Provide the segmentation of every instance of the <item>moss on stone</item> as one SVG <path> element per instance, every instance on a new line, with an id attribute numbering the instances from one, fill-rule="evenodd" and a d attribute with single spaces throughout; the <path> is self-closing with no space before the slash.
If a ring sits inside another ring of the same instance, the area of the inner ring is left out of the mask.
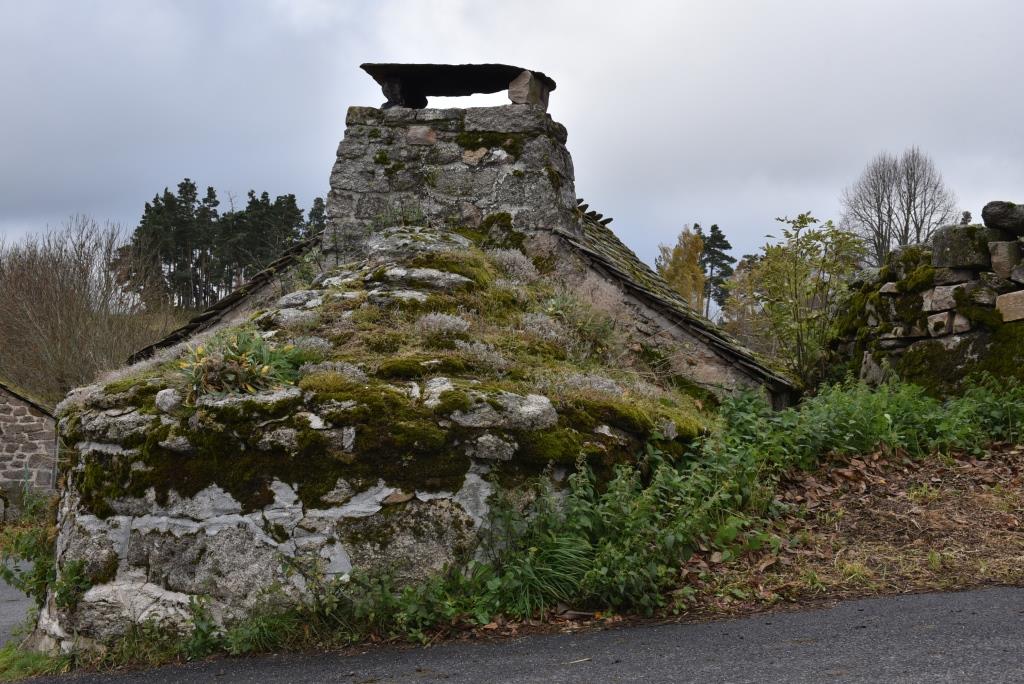
<path id="1" fill-rule="evenodd" d="M 897 289 L 902 293 L 914 293 L 921 292 L 933 286 L 935 277 L 935 269 L 929 264 L 919 266 L 909 273 L 905 279 L 897 282 Z"/>
<path id="2" fill-rule="evenodd" d="M 956 312 L 968 319 L 972 324 L 992 330 L 999 329 L 1003 324 L 1003 318 L 1001 313 L 992 307 L 980 305 L 973 301 L 970 293 L 967 288 L 957 288 L 954 292 L 954 298 L 956 306 Z"/>
<path id="3" fill-rule="evenodd" d="M 467 365 L 465 361 L 457 356 L 447 355 L 427 355 L 418 354 L 388 359 L 380 363 L 376 372 L 377 377 L 388 379 L 397 379 L 408 380 L 419 379 L 430 376 L 458 374 L 467 371 Z"/>
<path id="4" fill-rule="evenodd" d="M 616 399 L 609 397 L 590 397 L 576 396 L 558 403 L 558 411 L 570 424 L 589 432 L 601 425 L 608 425 L 643 438 L 647 436 L 653 431 L 655 424 L 649 415 L 639 408 L 636 404 L 625 399 Z"/>
<path id="5" fill-rule="evenodd" d="M 551 462 L 568 466 L 574 465 L 580 457 L 583 450 L 583 437 L 576 429 L 561 427 L 549 430 L 532 432 L 523 432 L 515 436 L 520 448 L 515 458 L 537 465 L 543 465 Z"/>
<path id="6" fill-rule="evenodd" d="M 506 231 L 513 231 L 513 223 L 511 214 L 507 212 L 497 212 L 486 216 L 481 222 L 480 229 L 486 233 L 488 233 L 495 229 Z"/>
<path id="7" fill-rule="evenodd" d="M 456 143 L 465 150 L 474 150 L 482 148 L 501 148 L 515 159 L 519 158 L 522 153 L 524 144 L 524 138 L 523 134 L 498 132 L 476 131 L 465 131 L 458 134 L 455 139 Z"/>
<path id="8" fill-rule="evenodd" d="M 894 308 L 898 320 L 908 325 L 923 325 L 927 318 L 927 314 L 923 310 L 923 297 L 918 293 L 909 293 L 894 298 Z"/>
<path id="9" fill-rule="evenodd" d="M 359 338 L 367 350 L 374 352 L 385 354 L 391 354 L 397 352 L 407 342 L 407 338 L 405 334 L 394 332 L 385 332 L 381 331 L 364 334 Z"/>
<path id="10" fill-rule="evenodd" d="M 309 375 L 300 380 L 299 387 L 304 391 L 310 391 L 318 393 L 333 393 L 342 392 L 352 388 L 357 384 L 347 377 L 338 372 L 328 371 Z"/>
<path id="11" fill-rule="evenodd" d="M 296 486 L 299 497 L 307 507 L 322 507 L 321 499 L 341 477 L 361 489 L 381 480 L 407 491 L 424 490 L 458 491 L 469 467 L 469 459 L 457 445 L 458 434 L 441 428 L 433 411 L 419 405 L 387 384 L 356 385 L 332 374 L 318 374 L 304 379 L 306 390 L 318 412 L 335 425 L 355 427 L 355 437 L 351 452 L 343 452 L 342 445 L 325 430 L 312 430 L 305 419 L 298 417 L 300 398 L 265 406 L 252 401 L 233 406 L 201 407 L 192 421 L 183 421 L 172 427 L 191 442 L 195 450 L 188 454 L 172 452 L 159 444 L 169 436 L 172 426 L 162 425 L 150 431 L 137 456 L 129 454 L 106 455 L 93 453 L 87 457 L 77 483 L 84 508 L 103 518 L 115 513 L 112 502 L 123 497 L 140 497 L 153 488 L 158 504 L 166 504 L 170 490 L 188 498 L 214 483 L 240 502 L 246 512 L 258 510 L 274 501 L 269 485 L 276 479 Z M 297 431 L 297 449 L 260 443 L 263 433 L 282 427 Z M 331 405 L 344 405 L 348 409 L 330 409 Z"/>
<path id="12" fill-rule="evenodd" d="M 1024 325 L 1013 323 L 999 325 L 993 329 L 974 332 L 962 338 L 956 346 L 948 348 L 939 340 L 929 340 L 916 343 L 895 361 L 894 368 L 901 379 L 920 385 L 933 396 L 944 397 L 958 392 L 962 389 L 965 380 L 978 373 L 987 372 L 998 378 L 1013 378 L 1024 381 Z"/>
<path id="13" fill-rule="evenodd" d="M 464 391 L 457 389 L 444 391 L 439 397 L 439 402 L 434 408 L 435 415 L 444 416 L 448 416 L 457 411 L 468 411 L 472 406 L 472 401 L 469 395 Z"/>
<path id="14" fill-rule="evenodd" d="M 459 251 L 425 253 L 417 255 L 410 260 L 409 265 L 413 267 L 429 268 L 461 275 L 470 279 L 477 287 L 485 287 L 491 284 L 495 278 L 495 269 L 479 250 L 465 250 Z"/>
<path id="15" fill-rule="evenodd" d="M 545 166 L 545 171 L 553 188 L 556 192 L 560 191 L 562 184 L 561 174 L 551 165 L 549 164 Z"/>

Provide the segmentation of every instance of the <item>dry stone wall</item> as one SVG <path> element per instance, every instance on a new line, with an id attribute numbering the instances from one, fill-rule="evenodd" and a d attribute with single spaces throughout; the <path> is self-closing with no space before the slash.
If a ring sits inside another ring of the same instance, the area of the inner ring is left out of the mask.
<path id="1" fill-rule="evenodd" d="M 0 386 L 0 494 L 10 502 L 16 501 L 18 495 L 25 486 L 38 491 L 49 491 L 54 487 L 55 459 L 55 437 L 53 417 L 28 401 Z"/>
<path id="2" fill-rule="evenodd" d="M 937 229 L 929 246 L 909 246 L 892 252 L 883 268 L 863 271 L 854 284 L 855 294 L 835 348 L 839 356 L 857 368 L 861 379 L 877 383 L 893 372 L 903 379 L 921 384 L 938 395 L 957 390 L 968 376 L 986 371 L 1000 377 L 1024 377 L 1024 265 L 1022 259 L 1024 232 L 1024 207 L 1008 202 L 990 202 L 983 210 L 984 225 L 954 225 Z"/>

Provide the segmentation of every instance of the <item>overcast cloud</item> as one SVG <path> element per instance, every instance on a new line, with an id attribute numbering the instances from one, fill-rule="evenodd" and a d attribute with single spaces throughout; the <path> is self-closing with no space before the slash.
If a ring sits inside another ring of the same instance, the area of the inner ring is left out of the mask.
<path id="1" fill-rule="evenodd" d="M 672 241 L 684 222 L 719 223 L 740 253 L 753 251 L 774 228 L 773 217 L 811 209 L 821 218 L 837 217 L 839 193 L 877 152 L 919 145 L 934 158 L 963 207 L 976 215 L 991 198 L 1024 201 L 1024 90 L 1022 86 L 1024 4 L 1016 0 L 842 2 L 835 0 L 665 2 L 398 0 L 364 2 L 280 0 L 78 1 L 0 0 L 0 239 L 40 229 L 77 211 L 134 226 L 147 199 L 186 176 L 244 200 L 247 189 L 296 194 L 303 206 L 324 193 L 348 105 L 380 105 L 379 87 L 357 67 L 362 61 L 503 62 L 541 70 L 558 80 L 549 111 L 568 128 L 578 194 L 616 222 L 612 226 L 644 259 L 653 260 L 657 243 Z M 501 103 L 503 95 L 469 100 Z"/>

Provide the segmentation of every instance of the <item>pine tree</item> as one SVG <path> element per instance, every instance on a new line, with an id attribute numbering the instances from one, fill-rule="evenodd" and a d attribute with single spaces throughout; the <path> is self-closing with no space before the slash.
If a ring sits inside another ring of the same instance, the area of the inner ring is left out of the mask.
<path id="1" fill-rule="evenodd" d="M 710 316 L 710 305 L 713 300 L 719 307 L 724 306 L 728 295 L 725 285 L 727 280 L 733 273 L 733 265 L 737 260 L 728 254 L 726 250 L 731 250 L 732 246 L 716 223 L 711 225 L 708 235 L 704 235 L 699 224 L 695 224 L 695 231 L 703 239 L 703 249 L 700 259 L 700 266 L 705 276 L 704 287 L 704 316 Z"/>
<path id="2" fill-rule="evenodd" d="M 323 231 L 326 227 L 326 208 L 324 200 L 320 197 L 315 197 L 311 207 L 308 211 L 305 232 L 305 236 L 309 236 L 317 234 Z"/>
<path id="3" fill-rule="evenodd" d="M 138 277 L 140 270 L 159 275 L 156 285 L 135 286 L 138 295 L 151 304 L 166 302 L 180 308 L 195 310 L 205 308 L 227 294 L 280 255 L 291 244 L 314 231 L 319 232 L 327 222 L 323 199 L 315 199 L 308 221 L 292 194 L 278 196 L 272 202 L 268 193 L 249 192 L 246 208 L 220 213 L 216 191 L 209 186 L 201 200 L 196 183 L 185 177 L 174 194 L 167 188 L 144 205 L 143 216 L 133 234 L 131 243 L 120 251 L 117 266 L 121 271 L 122 283 L 154 282 Z"/>

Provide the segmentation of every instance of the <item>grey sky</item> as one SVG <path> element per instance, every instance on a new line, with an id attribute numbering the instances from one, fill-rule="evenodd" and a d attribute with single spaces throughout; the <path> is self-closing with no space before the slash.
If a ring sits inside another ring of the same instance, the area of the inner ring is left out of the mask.
<path id="1" fill-rule="evenodd" d="M 753 251 L 775 227 L 773 217 L 811 209 L 821 218 L 836 217 L 839 193 L 877 152 L 917 144 L 932 156 L 965 207 L 976 215 L 988 199 L 1024 199 L 1024 91 L 1022 87 L 1024 4 L 1016 0 L 846 2 L 827 0 L 668 2 L 397 0 L 351 2 L 320 0 L 0 1 L 0 239 L 43 228 L 77 211 L 134 226 L 147 199 L 186 176 L 243 200 L 248 189 L 297 194 L 303 207 L 325 190 L 347 105 L 380 105 L 380 90 L 357 66 L 364 61 L 503 62 L 543 70 L 559 82 L 549 111 L 568 128 L 579 194 L 616 222 L 611 226 L 647 261 L 688 222 L 720 223 L 739 253 Z M 501 95 L 473 100 L 500 103 Z"/>

